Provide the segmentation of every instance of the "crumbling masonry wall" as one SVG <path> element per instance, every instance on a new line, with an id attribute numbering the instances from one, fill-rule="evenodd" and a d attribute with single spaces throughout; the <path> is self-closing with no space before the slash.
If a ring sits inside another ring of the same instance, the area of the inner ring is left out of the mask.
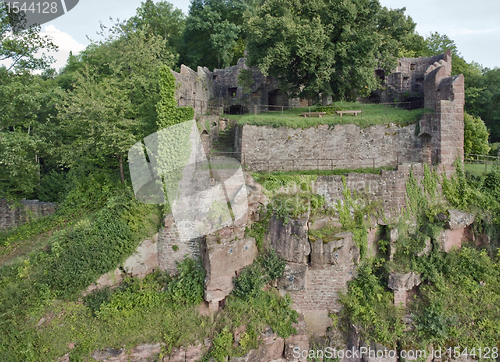
<path id="1" fill-rule="evenodd" d="M 191 258 L 196 259 L 200 257 L 200 246 L 201 240 L 200 238 L 190 239 L 182 239 L 177 231 L 177 227 L 171 213 L 164 218 L 164 226 L 159 230 L 158 237 L 158 263 L 160 270 L 169 272 L 171 274 L 177 273 L 177 263 L 182 261 L 186 255 Z"/>
<path id="2" fill-rule="evenodd" d="M 45 202 L 40 202 L 37 200 L 22 200 L 20 203 L 21 205 L 17 207 L 9 203 L 4 199 L 0 199 L 0 230 L 18 226 L 28 221 L 32 217 L 36 218 L 49 215 L 55 212 L 57 205 L 53 203 Z"/>

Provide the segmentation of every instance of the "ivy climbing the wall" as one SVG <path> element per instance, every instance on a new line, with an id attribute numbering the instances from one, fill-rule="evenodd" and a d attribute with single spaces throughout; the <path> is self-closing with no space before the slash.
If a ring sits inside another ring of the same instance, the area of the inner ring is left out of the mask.
<path id="1" fill-rule="evenodd" d="M 170 200 L 175 199 L 182 176 L 182 172 L 191 154 L 192 149 L 193 135 L 196 136 L 192 123 L 186 122 L 194 119 L 194 109 L 190 107 L 177 107 L 175 96 L 175 91 L 176 87 L 175 78 L 167 66 L 160 67 L 160 100 L 157 105 L 158 121 L 157 120 L 158 132 L 152 137 L 156 137 L 152 143 L 153 145 L 157 146 L 157 150 L 149 150 L 156 154 L 156 174 L 162 175 L 163 186 L 166 194 Z M 168 206 L 165 211 L 170 211 Z"/>

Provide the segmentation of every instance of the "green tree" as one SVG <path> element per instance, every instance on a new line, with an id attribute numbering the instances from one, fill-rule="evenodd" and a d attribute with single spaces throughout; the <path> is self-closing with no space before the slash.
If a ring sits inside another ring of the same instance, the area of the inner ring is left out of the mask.
<path id="1" fill-rule="evenodd" d="M 257 5 L 252 3 L 239 0 L 226 1 L 222 0 L 193 0 L 190 7 L 189 14 L 186 20 L 186 26 L 183 38 L 183 45 L 181 48 L 181 53 L 180 62 L 194 69 L 198 66 L 205 66 L 211 69 L 225 67 L 234 64 L 238 57 L 243 56 L 244 47 L 243 47 L 245 35 L 243 31 L 243 15 L 246 11 L 250 11 Z"/>
<path id="2" fill-rule="evenodd" d="M 134 30 L 143 29 L 147 28 L 150 33 L 156 36 L 161 36 L 166 42 L 167 48 L 173 54 L 177 54 L 184 30 L 185 24 L 185 16 L 180 9 L 175 8 L 172 4 L 166 1 L 160 1 L 155 4 L 152 0 L 141 2 L 141 6 L 137 8 L 136 15 L 128 20 L 126 26 Z"/>
<path id="3" fill-rule="evenodd" d="M 37 69 L 43 69 L 47 67 L 54 61 L 53 57 L 45 54 L 36 54 L 42 50 L 51 50 L 56 51 L 58 48 L 52 41 L 50 37 L 40 35 L 40 26 L 31 27 L 22 31 L 22 12 L 16 14 L 12 12 L 8 13 L 5 2 L 0 2 L 0 61 L 7 60 L 11 61 L 8 70 Z"/>
<path id="4" fill-rule="evenodd" d="M 477 110 L 475 115 L 477 115 L 481 117 L 491 132 L 491 141 L 498 142 L 500 141 L 500 68 L 493 69 L 486 69 L 483 76 L 479 81 L 478 87 L 479 89 L 476 104 Z"/>
<path id="5" fill-rule="evenodd" d="M 67 81 L 73 89 L 67 92 L 65 100 L 59 107 L 59 119 L 61 123 L 61 143 L 59 155 L 62 164 L 73 168 L 82 162 L 98 167 L 108 168 L 110 164 L 116 166 L 116 163 L 110 162 L 110 157 L 117 161 L 122 182 L 125 178 L 124 162 L 129 148 L 138 140 L 157 130 L 156 104 L 160 100 L 158 74 L 161 64 L 166 63 L 172 65 L 175 57 L 166 49 L 163 39 L 144 30 L 129 32 L 119 23 L 111 29 L 105 41 L 93 42 L 74 64 L 80 62 L 84 65 L 70 64 L 76 71 L 67 73 Z"/>
<path id="6" fill-rule="evenodd" d="M 27 72 L 11 73 L 0 67 L 0 198 L 18 199 L 24 197 L 36 197 L 36 190 L 40 179 L 40 175 L 43 163 L 47 162 L 50 155 L 50 139 L 53 131 L 49 125 L 49 118 L 55 114 L 54 104 L 58 98 L 59 92 L 52 78 L 44 79 L 40 76 L 33 75 Z"/>
<path id="7" fill-rule="evenodd" d="M 469 154 L 487 155 L 490 150 L 490 145 L 489 147 L 488 140 L 489 134 L 486 126 L 481 118 L 472 116 L 467 113 L 464 113 L 464 153 Z"/>
<path id="8" fill-rule="evenodd" d="M 247 45 L 249 65 L 258 67 L 265 73 L 279 78 L 285 89 L 293 95 L 312 96 L 320 92 L 333 95 L 335 99 L 353 99 L 358 95 L 366 95 L 379 86 L 373 74 L 373 69 L 378 66 L 388 70 L 394 67 L 400 50 L 404 48 L 403 39 L 413 33 L 415 24 L 405 16 L 402 10 L 389 10 L 381 6 L 378 1 L 368 1 L 354 0 L 342 1 L 268 0 L 260 7 L 255 15 L 248 18 L 248 32 Z"/>

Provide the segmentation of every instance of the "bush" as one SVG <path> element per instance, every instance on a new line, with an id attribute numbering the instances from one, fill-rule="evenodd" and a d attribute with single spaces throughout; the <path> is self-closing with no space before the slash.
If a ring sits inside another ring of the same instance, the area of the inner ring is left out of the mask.
<path id="1" fill-rule="evenodd" d="M 464 153 L 467 154 L 488 155 L 490 150 L 490 146 L 488 142 L 489 134 L 488 130 L 485 124 L 480 117 L 475 117 L 464 112 Z"/>
<path id="2" fill-rule="evenodd" d="M 374 260 L 366 260 L 358 269 L 358 276 L 349 284 L 347 293 L 340 296 L 340 300 L 344 307 L 340 313 L 344 323 L 353 323 L 360 334 L 360 337 L 364 340 L 371 340 L 376 341 L 390 348 L 394 348 L 398 340 L 403 334 L 405 328 L 402 319 L 402 311 L 393 305 L 393 295 L 383 285 L 376 275 L 373 274 Z"/>
<path id="3" fill-rule="evenodd" d="M 316 108 L 316 112 L 325 112 L 329 115 L 336 114 L 336 111 L 341 111 L 343 110 L 342 107 L 334 105 L 331 105 L 327 106 L 319 106 Z"/>
<path id="4" fill-rule="evenodd" d="M 256 259 L 253 264 L 243 269 L 241 273 L 234 281 L 234 289 L 232 293 L 236 296 L 241 298 L 256 297 L 258 296 L 266 284 L 282 276 L 286 265 L 285 261 L 277 256 L 273 249 L 270 252 Z"/>
<path id="5" fill-rule="evenodd" d="M 170 300 L 176 305 L 186 305 L 186 306 L 199 304 L 203 301 L 204 291 L 204 283 L 205 273 L 199 261 L 195 261 L 192 259 L 186 257 L 182 262 L 177 264 L 177 268 L 179 273 L 167 287 L 167 293 Z"/>

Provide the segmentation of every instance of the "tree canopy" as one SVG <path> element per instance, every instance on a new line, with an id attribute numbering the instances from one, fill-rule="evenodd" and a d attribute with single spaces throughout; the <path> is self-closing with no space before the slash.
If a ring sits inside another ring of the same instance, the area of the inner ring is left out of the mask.
<path id="1" fill-rule="evenodd" d="M 18 25 L 23 23 L 23 19 L 21 13 L 7 12 L 6 2 L 0 2 L 0 60 L 11 60 L 8 70 L 13 69 L 19 71 L 25 69 L 42 69 L 48 67 L 54 60 L 52 56 L 45 54 L 37 55 L 37 51 L 56 51 L 58 48 L 52 41 L 50 37 L 40 35 L 41 26 L 34 26 L 24 30 Z"/>
<path id="2" fill-rule="evenodd" d="M 378 66 L 389 70 L 394 67 L 400 51 L 405 49 L 405 39 L 413 34 L 416 23 L 404 15 L 404 10 L 390 10 L 381 6 L 378 0 L 351 0 L 343 1 L 267 0 L 257 11 L 255 15 L 249 16 L 247 24 L 247 45 L 249 65 L 260 67 L 264 73 L 278 77 L 293 95 L 310 96 L 318 92 L 331 95 L 336 99 L 352 99 L 357 95 L 366 95 L 378 87 L 372 71 Z"/>

